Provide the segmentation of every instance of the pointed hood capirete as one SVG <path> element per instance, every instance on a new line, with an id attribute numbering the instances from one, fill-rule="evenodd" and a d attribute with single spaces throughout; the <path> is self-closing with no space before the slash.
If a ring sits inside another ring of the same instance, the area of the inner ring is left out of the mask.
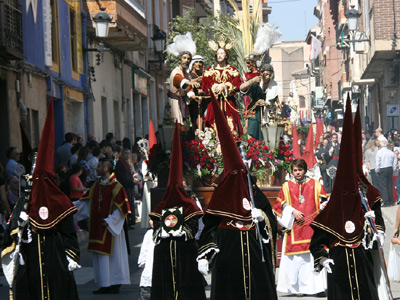
<path id="1" fill-rule="evenodd" d="M 353 244 L 361 241 L 363 235 L 364 215 L 361 205 L 361 199 L 358 187 L 358 177 L 356 169 L 356 149 L 353 125 L 350 96 L 346 103 L 346 110 L 343 125 L 343 131 L 336 177 L 332 192 L 328 204 L 314 220 L 311 225 L 321 229 L 335 236 L 340 241 L 345 244 Z"/>
<path id="2" fill-rule="evenodd" d="M 150 153 L 151 148 L 156 144 L 157 144 L 157 141 L 154 128 L 152 121 L 153 120 L 150 120 L 149 125 L 149 141 L 148 152 Z"/>
<path id="3" fill-rule="evenodd" d="M 317 117 L 316 120 L 316 129 L 315 146 L 314 144 L 315 150 L 317 147 L 319 143 L 320 145 L 320 140 L 319 142 L 320 136 L 322 136 L 324 132 L 323 121 L 321 117 Z"/>
<path id="4" fill-rule="evenodd" d="M 72 203 L 70 199 L 59 189 L 54 180 L 55 175 L 54 168 L 54 155 L 55 151 L 54 138 L 54 118 L 53 101 L 50 97 L 47 114 L 40 141 L 35 169 L 32 178 L 32 190 L 30 195 L 29 208 L 28 208 L 31 225 L 40 230 L 51 230 L 52 228 L 72 214 L 77 213 L 77 208 Z"/>
<path id="5" fill-rule="evenodd" d="M 314 153 L 313 138 L 314 140 L 313 131 L 313 125 L 311 121 L 307 137 L 306 145 L 302 158 L 303 159 L 306 161 L 308 169 L 312 169 L 317 163 L 317 161 Z"/>
<path id="6" fill-rule="evenodd" d="M 298 141 L 299 141 L 297 132 L 297 128 L 296 124 L 294 124 L 293 135 L 292 147 L 293 149 L 293 154 L 296 159 L 301 158 L 300 146 L 299 145 Z"/>
<path id="7" fill-rule="evenodd" d="M 368 202 L 371 208 L 373 207 L 376 202 L 381 201 L 381 197 L 379 191 L 373 186 L 371 184 L 365 176 L 362 170 L 362 156 L 363 158 L 362 149 L 362 136 L 361 132 L 362 130 L 360 110 L 360 102 L 358 99 L 358 105 L 357 110 L 354 121 L 354 132 L 356 147 L 356 162 L 357 172 L 360 181 L 364 183 L 368 188 L 367 192 L 367 196 Z"/>
<path id="8" fill-rule="evenodd" d="M 167 209 L 175 207 L 183 207 L 184 213 L 184 220 L 186 221 L 193 217 L 204 215 L 201 210 L 184 189 L 183 184 L 183 172 L 182 151 L 179 130 L 179 124 L 176 122 L 174 133 L 172 150 L 170 162 L 170 170 L 168 184 L 164 195 L 161 201 L 150 214 L 150 216 L 156 219 L 161 219 L 161 214 L 163 209 Z"/>
<path id="9" fill-rule="evenodd" d="M 230 219 L 249 222 L 252 220 L 251 213 L 250 195 L 248 186 L 247 171 L 226 119 L 218 105 L 216 99 L 212 98 L 211 102 L 213 108 L 219 141 L 220 141 L 224 167 L 223 177 L 214 191 L 210 201 L 206 210 L 206 214 L 214 215 Z"/>

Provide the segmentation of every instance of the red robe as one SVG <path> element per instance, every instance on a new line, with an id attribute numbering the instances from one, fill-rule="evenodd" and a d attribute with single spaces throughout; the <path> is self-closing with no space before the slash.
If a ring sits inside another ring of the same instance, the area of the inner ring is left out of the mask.
<path id="1" fill-rule="evenodd" d="M 311 221 L 315 218 L 320 207 L 320 197 L 326 198 L 327 196 L 324 187 L 316 180 L 308 178 L 303 183 L 299 183 L 293 180 L 284 183 L 273 208 L 274 212 L 279 216 L 282 216 L 283 204 L 286 203 L 290 206 L 302 212 L 305 216 L 306 222 L 300 226 L 295 222 L 286 239 L 285 252 L 286 255 L 291 255 L 305 253 L 309 252 L 309 245 L 314 231 L 310 226 Z M 303 195 L 305 201 L 301 205 L 300 200 L 300 195 Z"/>
<path id="2" fill-rule="evenodd" d="M 224 114 L 227 119 L 233 133 L 237 136 L 237 135 L 241 136 L 243 133 L 239 115 L 235 101 L 234 95 L 238 92 L 241 84 L 240 72 L 234 67 L 229 65 L 224 68 L 214 68 L 214 66 L 209 67 L 203 74 L 202 85 L 202 89 L 207 95 L 217 99 Z M 215 119 L 213 108 L 210 101 L 207 108 L 207 114 L 205 118 L 205 124 L 209 127 L 214 127 Z M 217 95 L 215 92 L 216 85 L 223 84 L 225 88 L 221 94 Z M 226 99 L 221 95 L 225 93 L 227 102 L 223 100 Z"/>
<path id="3" fill-rule="evenodd" d="M 90 211 L 89 234 L 89 238 L 88 251 L 95 252 L 107 255 L 112 255 L 113 243 L 113 237 L 105 225 L 103 225 L 103 220 L 113 213 L 114 210 L 118 208 L 121 212 L 122 216 L 125 217 L 130 213 L 130 208 L 124 188 L 116 179 L 114 174 L 112 174 L 107 183 L 101 183 L 99 180 L 94 183 L 90 189 L 88 198 L 90 198 Z"/>

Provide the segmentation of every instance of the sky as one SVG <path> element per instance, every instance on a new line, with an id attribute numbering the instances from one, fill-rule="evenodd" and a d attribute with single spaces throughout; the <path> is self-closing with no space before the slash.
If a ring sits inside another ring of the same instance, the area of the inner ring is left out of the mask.
<path id="1" fill-rule="evenodd" d="M 318 0 L 269 0 L 268 5 L 273 9 L 269 17 L 269 23 L 276 25 L 282 34 L 279 40 L 305 40 L 305 39 L 310 28 L 318 24 L 318 18 L 313 14 L 314 8 L 318 2 Z"/>

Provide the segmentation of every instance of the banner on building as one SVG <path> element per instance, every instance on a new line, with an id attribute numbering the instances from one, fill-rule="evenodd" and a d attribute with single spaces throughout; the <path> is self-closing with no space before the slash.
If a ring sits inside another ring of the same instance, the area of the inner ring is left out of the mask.
<path id="1" fill-rule="evenodd" d="M 52 30 L 51 26 L 52 20 L 50 1 L 51 0 L 44 0 L 42 1 L 43 11 L 43 31 L 44 53 L 44 60 L 45 66 L 50 67 L 52 66 Z"/>
<path id="2" fill-rule="evenodd" d="M 321 51 L 322 47 L 322 42 L 317 39 L 314 35 L 311 35 L 310 53 L 309 58 L 310 61 L 314 61 L 318 56 Z"/>

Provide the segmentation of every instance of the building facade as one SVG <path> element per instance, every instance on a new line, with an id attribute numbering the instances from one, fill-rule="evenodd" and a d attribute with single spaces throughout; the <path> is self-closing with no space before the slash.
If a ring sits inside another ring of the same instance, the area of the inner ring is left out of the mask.
<path id="1" fill-rule="evenodd" d="M 47 109 L 47 104 L 50 97 L 54 99 L 56 146 L 61 145 L 65 131 L 73 131 L 84 136 L 84 108 L 83 104 L 85 85 L 84 65 L 82 43 L 82 18 L 80 1 L 61 1 L 49 0 L 47 1 L 7 1 L 1 3 L 1 32 L 7 32 L 7 27 L 12 27 L 13 31 L 10 35 L 2 35 L 3 44 L 8 39 L 15 40 L 14 34 L 21 39 L 22 43 L 18 50 L 23 48 L 22 55 L 11 56 L 12 51 L 6 49 L 0 53 L 1 61 L 0 65 L 1 75 L 1 99 L 2 111 L 0 138 L 4 141 L 0 149 L 1 162 L 5 162 L 4 152 L 10 146 L 22 147 L 21 132 L 18 124 L 21 123 L 25 133 L 33 149 L 39 145 L 40 134 L 44 121 Z"/>
<path id="2" fill-rule="evenodd" d="M 398 33 L 400 26 L 400 2 L 388 0 L 365 0 L 355 1 L 319 0 L 314 13 L 319 19 L 318 30 L 320 34 L 319 39 L 324 43 L 319 58 L 319 68 L 321 83 L 324 89 L 324 100 L 330 103 L 333 111 L 343 108 L 344 101 L 349 94 L 353 102 L 353 111 L 356 107 L 356 100 L 360 98 L 362 107 L 361 111 L 363 118 L 362 122 L 365 129 L 372 131 L 379 127 L 383 129 L 385 133 L 391 129 L 400 127 L 399 112 L 400 97 L 399 83 L 400 43 Z M 358 11 L 357 30 L 350 30 L 348 16 L 350 10 Z"/>

